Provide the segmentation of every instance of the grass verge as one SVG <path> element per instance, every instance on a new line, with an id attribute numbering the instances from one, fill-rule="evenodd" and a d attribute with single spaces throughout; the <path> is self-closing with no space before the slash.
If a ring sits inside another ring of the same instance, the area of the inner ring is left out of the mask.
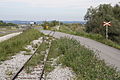
<path id="1" fill-rule="evenodd" d="M 32 41 L 39 38 L 41 36 L 42 36 L 44 35 L 37 30 L 33 29 L 30 29 L 23 32 L 23 33 L 19 35 L 9 39 L 9 40 L 4 41 L 0 43 L 0 61 L 3 61 L 10 58 L 10 57 L 14 55 L 18 52 L 26 49 L 23 48 Z"/>
<path id="2" fill-rule="evenodd" d="M 75 35 L 81 36 L 92 39 L 105 44 L 115 48 L 120 49 L 120 44 L 118 44 L 110 40 L 105 39 L 102 35 L 98 34 L 87 33 L 83 31 L 74 31 L 67 27 L 63 26 L 62 28 L 61 26 L 60 32 L 62 32 Z"/>
<path id="3" fill-rule="evenodd" d="M 7 35 L 8 34 L 0 34 L 0 37 Z"/>
<path id="4" fill-rule="evenodd" d="M 99 60 L 96 56 L 94 52 L 88 49 L 83 46 L 79 45 L 81 44 L 75 40 L 64 38 L 60 38 L 62 39 L 56 40 L 53 42 L 52 41 L 51 53 L 48 55 L 53 54 L 49 57 L 53 58 L 52 57 L 54 58 L 58 56 L 59 55 L 64 55 L 60 57 L 59 62 L 68 67 L 71 67 L 76 74 L 77 80 L 120 80 L 120 73 L 115 70 L 117 69 L 107 66 L 103 60 Z M 55 56 L 52 56 L 53 55 Z"/>

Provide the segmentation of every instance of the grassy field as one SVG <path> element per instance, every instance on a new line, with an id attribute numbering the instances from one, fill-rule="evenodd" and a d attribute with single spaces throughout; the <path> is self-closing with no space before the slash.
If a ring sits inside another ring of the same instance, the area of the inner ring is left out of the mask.
<path id="1" fill-rule="evenodd" d="M 0 43 L 0 61 L 3 61 L 7 59 L 12 58 L 10 57 L 16 54 L 16 53 L 20 51 L 25 50 L 24 47 L 28 44 L 33 40 L 37 39 L 41 36 L 42 36 L 44 35 L 37 30 L 33 29 L 30 29 L 23 32 L 23 33 L 8 40 L 4 41 Z"/>
<path id="2" fill-rule="evenodd" d="M 51 58 L 55 58 L 59 56 L 60 56 L 60 58 L 58 61 L 58 63 L 62 63 L 65 66 L 71 67 L 76 74 L 76 80 L 120 80 L 120 73 L 115 70 L 117 69 L 107 66 L 103 60 L 99 60 L 96 56 L 94 52 L 88 49 L 83 46 L 79 45 L 81 44 L 75 40 L 65 38 L 61 38 L 61 39 L 53 41 L 52 44 L 52 48 L 51 46 L 50 52 L 48 57 Z M 63 55 L 61 56 L 59 55 Z"/>
<path id="3" fill-rule="evenodd" d="M 108 39 L 109 40 L 105 39 L 105 37 L 103 37 L 103 36 L 99 34 L 87 33 L 82 30 L 82 28 L 76 29 L 77 30 L 73 29 L 72 28 L 72 27 L 65 26 L 61 26 L 60 31 L 61 32 L 62 32 L 75 35 L 80 36 L 81 36 L 92 39 L 105 44 L 115 48 L 120 49 L 120 44 L 118 44 Z"/>

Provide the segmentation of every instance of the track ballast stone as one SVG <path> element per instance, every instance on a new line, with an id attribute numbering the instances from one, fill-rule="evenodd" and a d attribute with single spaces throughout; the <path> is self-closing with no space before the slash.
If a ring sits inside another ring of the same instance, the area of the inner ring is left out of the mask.
<path id="1" fill-rule="evenodd" d="M 24 51 L 21 51 L 15 55 L 11 57 L 13 58 L 12 59 L 1 62 L 0 69 L 0 80 L 12 80 L 10 79 L 14 76 L 13 75 L 17 73 L 18 71 L 25 63 L 32 55 L 34 53 L 35 49 L 33 46 L 39 44 L 43 43 L 42 42 L 42 38 L 43 39 L 41 36 L 38 40 L 35 40 L 31 42 L 31 45 L 27 45 L 26 48 L 27 49 L 31 51 L 28 53 L 32 53 L 30 55 L 26 55 L 24 54 L 28 52 Z"/>
<path id="2" fill-rule="evenodd" d="M 67 67 L 64 68 L 60 66 L 57 67 L 51 72 L 47 75 L 46 80 L 74 80 L 75 76 L 74 72 L 69 68 Z"/>

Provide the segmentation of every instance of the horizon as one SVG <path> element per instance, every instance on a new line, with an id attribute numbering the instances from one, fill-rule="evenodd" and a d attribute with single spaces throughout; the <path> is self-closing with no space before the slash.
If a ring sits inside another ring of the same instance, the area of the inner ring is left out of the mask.
<path id="1" fill-rule="evenodd" d="M 30 24 L 30 22 L 37 22 L 35 23 L 40 24 L 44 22 L 45 21 L 18 21 L 20 20 L 15 21 L 17 20 L 9 21 L 4 20 L 3 22 L 8 23 L 21 24 Z M 76 23 L 85 24 L 87 22 L 85 21 L 61 21 L 59 22 L 66 23 Z M 49 22 L 53 21 L 52 19 L 51 21 L 47 21 Z"/>
<path id="2" fill-rule="evenodd" d="M 62 20 L 54 19 L 42 20 L 21 20 L 17 19 L 19 20 L 15 19 L 17 20 L 13 19 L 14 20 L 10 19 L 5 19 L 5 20 L 0 18 L 0 20 L 5 21 L 52 21 L 56 20 L 57 21 L 86 21 L 84 19 L 80 20 Z"/>
<path id="3" fill-rule="evenodd" d="M 109 3 L 108 0 L 98 0 L 100 1 L 92 0 L 69 0 L 63 1 L 65 0 L 58 1 L 54 0 L 48 1 L 50 0 L 0 0 L 0 8 L 1 12 L 0 15 L 0 20 L 6 21 L 4 20 L 12 21 L 16 20 L 21 21 L 50 21 L 54 20 L 61 21 L 84 21 L 84 15 L 86 14 L 87 10 L 90 6 L 96 7 L 100 5 L 101 4 L 109 4 L 114 5 L 118 3 L 120 1 L 116 0 L 109 0 Z"/>

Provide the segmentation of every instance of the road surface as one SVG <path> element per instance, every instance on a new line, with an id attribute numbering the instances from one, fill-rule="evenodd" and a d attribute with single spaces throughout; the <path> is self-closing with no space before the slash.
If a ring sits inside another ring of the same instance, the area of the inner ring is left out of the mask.
<path id="1" fill-rule="evenodd" d="M 15 32 L 17 33 L 13 33 L 0 37 L 0 42 L 5 41 L 3 40 L 8 40 L 9 39 L 22 33 L 23 32 Z"/>
<path id="2" fill-rule="evenodd" d="M 63 37 L 67 37 L 72 38 L 80 42 L 81 45 L 83 45 L 88 48 L 96 52 L 97 55 L 99 55 L 99 58 L 103 60 L 105 60 L 105 61 L 107 64 L 108 65 L 115 67 L 117 67 L 117 70 L 120 71 L 120 50 L 114 48 L 101 43 L 90 39 L 78 36 L 68 34 L 60 32 L 55 32 L 55 35 L 54 33 L 53 37 L 58 38 Z M 48 30 L 42 30 L 41 32 L 45 34 L 49 34 L 51 32 Z"/>

